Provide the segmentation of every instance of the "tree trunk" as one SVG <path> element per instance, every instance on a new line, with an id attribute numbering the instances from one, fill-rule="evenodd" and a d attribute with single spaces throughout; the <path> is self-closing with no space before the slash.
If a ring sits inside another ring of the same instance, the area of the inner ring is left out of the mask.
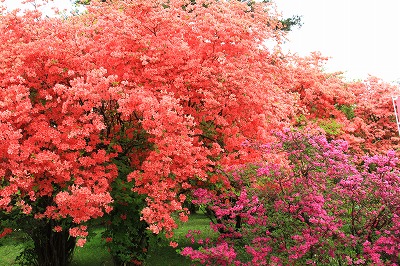
<path id="1" fill-rule="evenodd" d="M 50 220 L 45 223 L 42 223 L 36 228 L 31 236 L 34 243 L 34 250 L 36 257 L 38 266 L 67 266 L 71 261 L 76 242 L 76 238 L 70 236 L 67 228 L 60 232 L 55 232 L 53 229 L 55 225 L 54 221 Z"/>

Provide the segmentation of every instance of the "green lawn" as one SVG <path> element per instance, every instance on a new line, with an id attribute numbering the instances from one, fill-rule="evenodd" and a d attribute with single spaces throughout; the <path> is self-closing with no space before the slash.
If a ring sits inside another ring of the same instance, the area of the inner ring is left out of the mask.
<path id="1" fill-rule="evenodd" d="M 171 247 L 168 246 L 171 240 L 178 242 L 180 247 L 186 246 L 192 244 L 184 237 L 189 230 L 201 230 L 204 237 L 213 237 L 213 232 L 208 228 L 209 221 L 203 214 L 192 214 L 190 217 L 188 222 L 181 225 L 180 228 L 175 231 L 175 236 L 171 239 L 161 238 L 156 244 L 150 247 L 150 248 L 146 265 L 151 266 L 173 266 L 178 265 L 180 266 L 191 265 L 190 260 L 180 255 Z M 83 248 L 76 247 L 71 266 L 112 266 L 113 264 L 112 260 L 101 240 L 101 234 L 103 229 L 100 227 L 92 230 L 91 233 L 95 233 L 88 241 Z M 15 259 L 23 249 L 29 240 L 28 238 L 21 233 L 16 232 L 8 236 L 0 239 L 0 266 L 10 266 L 17 265 Z"/>
<path id="2" fill-rule="evenodd" d="M 9 266 L 16 265 L 14 262 L 16 257 L 20 254 L 21 251 L 23 251 L 25 245 L 28 240 L 24 235 L 18 232 L 17 232 L 3 238 L 0 238 L 0 266 Z"/>

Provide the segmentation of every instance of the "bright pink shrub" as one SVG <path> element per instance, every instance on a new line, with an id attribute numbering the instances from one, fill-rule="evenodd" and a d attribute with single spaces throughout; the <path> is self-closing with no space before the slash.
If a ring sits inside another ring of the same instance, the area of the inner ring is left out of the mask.
<path id="1" fill-rule="evenodd" d="M 266 145 L 262 147 L 266 153 L 273 153 L 285 154 L 287 161 L 280 164 L 261 163 L 236 169 L 230 169 L 228 173 L 233 188 L 217 192 L 199 188 L 193 193 L 196 198 L 193 202 L 202 206 L 212 218 L 211 226 L 218 234 L 218 238 L 214 241 L 197 240 L 203 246 L 198 250 L 188 247 L 183 249 L 182 254 L 205 265 L 215 265 L 216 260 L 221 265 L 357 265 L 363 264 L 386 265 L 398 265 L 400 250 L 400 221 L 399 217 L 400 195 L 400 180 L 395 153 L 390 151 L 386 156 L 363 157 L 361 165 L 355 164 L 361 160 L 347 154 L 347 143 L 343 141 L 327 141 L 324 135 L 311 135 L 289 131 L 276 134 L 280 140 L 277 144 Z"/>

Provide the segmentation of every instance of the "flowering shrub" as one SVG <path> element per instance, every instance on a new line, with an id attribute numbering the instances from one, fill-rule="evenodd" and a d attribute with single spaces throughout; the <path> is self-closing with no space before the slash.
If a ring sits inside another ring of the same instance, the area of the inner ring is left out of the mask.
<path id="1" fill-rule="evenodd" d="M 238 2 L 168 0 L 168 5 L 158 0 L 92 2 L 86 13 L 66 19 L 56 18 L 45 18 L 35 9 L 24 13 L 16 11 L 7 13 L 0 5 L 0 177 L 0 209 L 2 218 L 21 221 L 14 224 L 36 238 L 34 248 L 43 249 L 37 257 L 42 265 L 66 265 L 76 243 L 83 246 L 87 232 L 81 228 L 91 220 L 106 215 L 114 208 L 112 223 L 117 224 L 118 220 L 131 219 L 131 224 L 145 225 L 153 233 L 165 232 L 170 237 L 177 224 L 171 213 L 178 212 L 181 220 L 187 220 L 187 211 L 182 205 L 186 197 L 180 192 L 190 190 L 193 184 L 207 180 L 209 172 L 213 172 L 218 159 L 223 165 L 239 161 L 248 161 L 258 156 L 240 146 L 244 139 L 267 139 L 267 127 L 287 124 L 295 109 L 294 98 L 275 86 L 273 82 L 285 64 L 280 64 L 280 56 L 265 47 L 264 38 L 279 39 L 279 19 L 269 4 L 257 3 L 251 6 Z M 132 170 L 122 178 L 129 184 L 125 188 L 133 190 L 132 216 L 127 209 L 116 205 L 127 201 L 117 201 L 121 186 L 111 184 L 120 181 L 117 165 L 119 160 Z M 114 238 L 108 243 L 117 243 L 116 233 L 106 239 Z M 270 108 L 279 99 L 279 103 L 279 108 Z M 9 225 L 1 223 L 1 232 Z M 266 123 L 266 113 L 271 123 Z M 48 244 L 57 238 L 57 243 Z"/>
<path id="2" fill-rule="evenodd" d="M 397 167 L 397 159 L 394 152 L 383 155 L 362 158 L 363 165 L 356 165 L 353 158 L 347 154 L 347 143 L 343 141 L 327 141 L 323 135 L 310 135 L 299 132 L 286 131 L 278 134 L 280 140 L 277 144 L 260 146 L 267 153 L 273 152 L 285 154 L 287 160 L 277 164 L 262 162 L 249 168 L 234 169 L 229 171 L 229 177 L 233 186 L 225 191 L 216 192 L 198 188 L 194 193 L 194 202 L 210 210 L 213 219 L 212 228 L 220 234 L 216 242 L 201 240 L 196 240 L 202 247 L 197 250 L 186 246 L 180 253 L 205 265 L 215 265 L 215 261 L 222 265 L 357 265 L 361 264 L 392 265 L 399 263 L 400 248 L 399 235 L 400 173 Z M 257 182 L 246 182 L 255 178 Z"/>

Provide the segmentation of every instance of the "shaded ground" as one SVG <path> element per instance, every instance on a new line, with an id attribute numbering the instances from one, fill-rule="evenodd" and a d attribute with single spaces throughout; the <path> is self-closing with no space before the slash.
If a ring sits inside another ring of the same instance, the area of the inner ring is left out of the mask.
<path id="1" fill-rule="evenodd" d="M 101 239 L 101 234 L 103 229 L 101 227 L 93 229 L 91 237 L 82 249 L 78 247 L 75 249 L 74 256 L 71 266 L 113 266 L 112 260 L 108 252 Z M 180 266 L 191 265 L 189 260 L 184 257 L 179 255 L 176 250 L 169 246 L 170 239 L 163 238 L 159 241 L 155 242 L 153 246 L 150 248 L 148 258 L 145 265 L 150 266 Z M 29 239 L 21 233 L 16 232 L 0 240 L 0 266 L 16 266 L 15 259 L 23 249 L 25 245 L 29 244 Z M 212 233 L 208 227 L 209 221 L 203 214 L 192 214 L 188 222 L 183 224 L 180 228 L 175 231 L 175 234 L 172 240 L 177 242 L 181 248 L 192 244 L 184 237 L 189 230 L 201 230 L 204 235 L 212 236 Z"/>

